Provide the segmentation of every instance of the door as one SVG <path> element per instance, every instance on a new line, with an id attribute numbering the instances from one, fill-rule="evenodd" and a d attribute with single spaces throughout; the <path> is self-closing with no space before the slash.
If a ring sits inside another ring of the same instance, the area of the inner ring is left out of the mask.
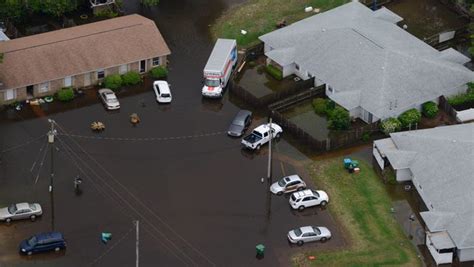
<path id="1" fill-rule="evenodd" d="M 84 74 L 84 87 L 87 87 L 91 85 L 91 73 L 88 73 Z"/>
<path id="2" fill-rule="evenodd" d="M 146 72 L 146 60 L 142 60 L 141 62 L 140 60 L 139 72 L 142 73 Z"/>
<path id="3" fill-rule="evenodd" d="M 64 78 L 64 86 L 67 87 L 71 87 L 72 85 L 72 77 L 70 76 L 68 76 Z"/>
<path id="4" fill-rule="evenodd" d="M 34 86 L 32 85 L 28 86 L 26 88 L 27 93 L 27 97 L 33 97 L 34 95 Z"/>

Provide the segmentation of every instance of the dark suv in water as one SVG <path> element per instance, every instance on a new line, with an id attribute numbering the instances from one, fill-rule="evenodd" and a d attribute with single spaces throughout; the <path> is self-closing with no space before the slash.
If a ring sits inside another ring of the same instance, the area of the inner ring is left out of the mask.
<path id="1" fill-rule="evenodd" d="M 20 243 L 20 252 L 24 254 L 31 255 L 34 253 L 52 251 L 52 250 L 57 251 L 61 250 L 66 248 L 66 244 L 65 240 L 63 236 L 60 232 L 49 232 L 37 234 L 33 236 L 28 239 L 24 240 Z"/>

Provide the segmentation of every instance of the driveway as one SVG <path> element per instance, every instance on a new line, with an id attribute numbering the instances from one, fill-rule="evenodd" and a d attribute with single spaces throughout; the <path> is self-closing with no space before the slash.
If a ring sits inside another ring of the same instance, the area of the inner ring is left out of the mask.
<path id="1" fill-rule="evenodd" d="M 140 266 L 177 266 L 188 265 L 211 266 L 287 266 L 291 253 L 299 249 L 288 246 L 286 232 L 296 226 L 310 224 L 327 226 L 334 231 L 332 240 L 324 244 L 309 244 L 305 247 L 326 249 L 341 246 L 343 240 L 327 210 L 309 209 L 301 213 L 290 210 L 287 197 L 270 196 L 268 192 L 269 185 L 265 179 L 267 163 L 266 148 L 256 154 L 243 151 L 240 146 L 240 140 L 227 137 L 224 132 L 238 109 L 226 96 L 222 101 L 205 101 L 200 94 L 202 69 L 213 46 L 201 25 L 206 23 L 211 15 L 205 8 L 190 9 L 189 1 L 184 1 L 185 7 L 167 2 L 161 3 L 157 12 L 158 24 L 172 51 L 169 81 L 172 85 L 173 101 L 172 105 L 157 105 L 152 90 L 120 99 L 122 108 L 119 112 L 106 112 L 99 103 L 49 116 L 57 122 L 59 132 L 54 149 L 54 220 L 48 188 L 50 176 L 50 150 L 45 148 L 46 137 L 35 139 L 48 131 L 47 117 L 1 123 L 0 150 L 12 149 L 1 154 L 0 173 L 0 203 L 24 201 L 39 201 L 46 213 L 36 222 L 16 222 L 10 225 L 0 225 L 0 266 L 132 266 L 135 262 L 135 231 L 134 220 L 139 220 Z M 18 242 L 34 233 L 53 229 L 64 232 L 68 245 L 66 252 L 24 257 L 18 254 Z M 282 163 L 277 158 L 273 165 L 274 179 L 295 172 L 294 166 L 286 161 Z M 88 128 L 91 120 L 100 120 L 106 124 L 106 131 L 97 135 Z M 255 244 L 264 243 L 267 247 L 265 259 L 255 259 Z M 82 194 L 76 194 L 73 189 L 73 180 L 78 174 L 83 179 Z M 137 112 L 143 121 L 135 128 L 129 122 L 129 114 Z M 103 244 L 99 238 L 101 232 L 111 232 L 113 236 L 109 244 Z M 29 140 L 35 140 L 21 147 L 14 147 Z M 287 145 L 283 140 L 275 146 Z M 173 21 L 180 21 L 178 25 L 173 25 Z"/>

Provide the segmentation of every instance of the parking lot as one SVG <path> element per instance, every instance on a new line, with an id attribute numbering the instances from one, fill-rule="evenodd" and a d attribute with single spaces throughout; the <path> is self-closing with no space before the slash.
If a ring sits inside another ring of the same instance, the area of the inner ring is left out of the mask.
<path id="1" fill-rule="evenodd" d="M 169 82 L 172 86 L 173 102 L 169 105 L 157 105 L 151 88 L 147 91 L 120 99 L 121 111 L 107 112 L 99 103 L 81 108 L 34 119 L 1 122 L 0 141 L 1 158 L 0 169 L 0 205 L 22 201 L 37 201 L 43 205 L 44 215 L 35 222 L 15 222 L 10 225 L 0 225 L 0 266 L 132 266 L 135 262 L 135 231 L 134 220 L 140 220 L 140 265 L 145 266 L 175 266 L 188 265 L 215 266 L 288 265 L 291 254 L 300 248 L 289 246 L 286 237 L 288 230 L 300 225 L 323 225 L 332 230 L 333 238 L 325 243 L 308 244 L 304 247 L 327 249 L 343 245 L 343 238 L 328 211 L 314 208 L 300 212 L 291 210 L 286 196 L 269 196 L 267 179 L 261 182 L 267 171 L 267 147 L 256 153 L 249 153 L 241 149 L 240 140 L 226 136 L 225 131 L 239 108 L 228 100 L 228 93 L 222 100 L 210 101 L 202 99 L 200 94 L 202 69 L 213 45 L 200 26 L 202 18 L 209 15 L 204 8 L 183 15 L 177 11 L 182 7 L 164 2 L 159 6 L 167 15 L 158 19 L 158 25 L 171 49 Z M 68 243 L 67 251 L 27 257 L 18 255 L 18 245 L 21 240 L 37 232 L 49 231 L 53 228 L 64 233 Z M 50 151 L 45 149 L 46 133 L 49 129 L 47 118 L 55 119 L 59 134 L 54 145 L 54 220 L 48 188 L 50 181 Z M 274 159 L 273 164 L 273 180 L 297 171 L 287 160 L 281 161 Z M 89 128 L 90 121 L 103 121 L 107 129 L 102 133 L 92 133 Z M 264 243 L 267 249 L 263 259 L 255 259 L 255 244 Z M 74 193 L 73 180 L 78 174 L 83 179 L 82 194 Z M 129 118 L 130 113 L 138 113 L 142 122 L 136 127 L 131 126 Z M 100 241 L 100 232 L 112 232 L 112 240 L 106 245 Z M 289 146 L 283 137 L 274 147 Z M 257 117 L 253 127 L 267 119 Z M 29 140 L 35 140 L 20 147 L 15 147 Z M 181 20 L 180 25 L 172 25 L 175 20 Z M 309 177 L 302 176 L 308 183 Z"/>

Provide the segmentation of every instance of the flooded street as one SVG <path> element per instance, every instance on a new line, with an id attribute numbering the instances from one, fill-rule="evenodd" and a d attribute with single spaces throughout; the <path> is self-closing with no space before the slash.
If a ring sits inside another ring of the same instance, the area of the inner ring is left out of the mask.
<path id="1" fill-rule="evenodd" d="M 241 150 L 240 140 L 227 137 L 224 132 L 239 108 L 229 101 L 227 92 L 222 101 L 203 100 L 201 96 L 202 69 L 213 46 L 206 28 L 224 9 L 238 1 L 190 1 L 162 1 L 158 8 L 142 9 L 131 1 L 126 1 L 125 10 L 129 13 L 138 12 L 155 20 L 171 50 L 169 82 L 172 86 L 173 100 L 172 105 L 158 105 L 150 88 L 126 97 L 120 97 L 121 111 L 108 113 L 98 102 L 93 103 L 92 97 L 86 96 L 82 107 L 56 112 L 48 117 L 57 121 L 59 134 L 54 149 L 54 220 L 48 187 L 50 180 L 50 150 L 45 148 L 46 140 L 45 134 L 49 128 L 46 113 L 41 109 L 33 114 L 40 118 L 25 119 L 17 113 L 10 114 L 13 119 L 1 121 L 0 146 L 2 150 L 0 168 L 0 205 L 21 201 L 37 201 L 43 205 L 44 214 L 37 222 L 24 221 L 0 226 L 0 266 L 132 266 L 135 262 L 135 229 L 132 221 L 140 220 L 140 266 L 254 266 L 288 266 L 291 254 L 298 250 L 289 246 L 286 237 L 287 231 L 297 226 L 309 224 L 324 225 L 333 228 L 333 239 L 325 244 L 310 244 L 305 249 L 324 249 L 343 245 L 343 238 L 327 210 L 309 209 L 303 212 L 292 211 L 288 204 L 288 197 L 269 196 L 269 183 L 259 181 L 266 175 L 267 161 L 266 148 L 256 154 Z M 69 246 L 65 252 L 26 257 L 18 254 L 18 242 L 35 233 L 52 230 L 63 231 Z M 297 172 L 293 165 L 274 159 L 273 179 Z M 94 119 L 104 122 L 106 130 L 98 135 L 90 131 L 89 125 Z M 265 259 L 255 259 L 255 244 L 264 243 L 266 247 Z M 72 181 L 78 175 L 83 179 L 82 194 L 75 194 Z M 140 125 L 132 128 L 128 116 L 136 111 L 142 119 Z M 112 232 L 112 240 L 106 245 L 99 240 L 102 232 Z M 287 145 L 283 139 L 275 147 Z M 33 140 L 23 146 L 15 146 Z"/>

